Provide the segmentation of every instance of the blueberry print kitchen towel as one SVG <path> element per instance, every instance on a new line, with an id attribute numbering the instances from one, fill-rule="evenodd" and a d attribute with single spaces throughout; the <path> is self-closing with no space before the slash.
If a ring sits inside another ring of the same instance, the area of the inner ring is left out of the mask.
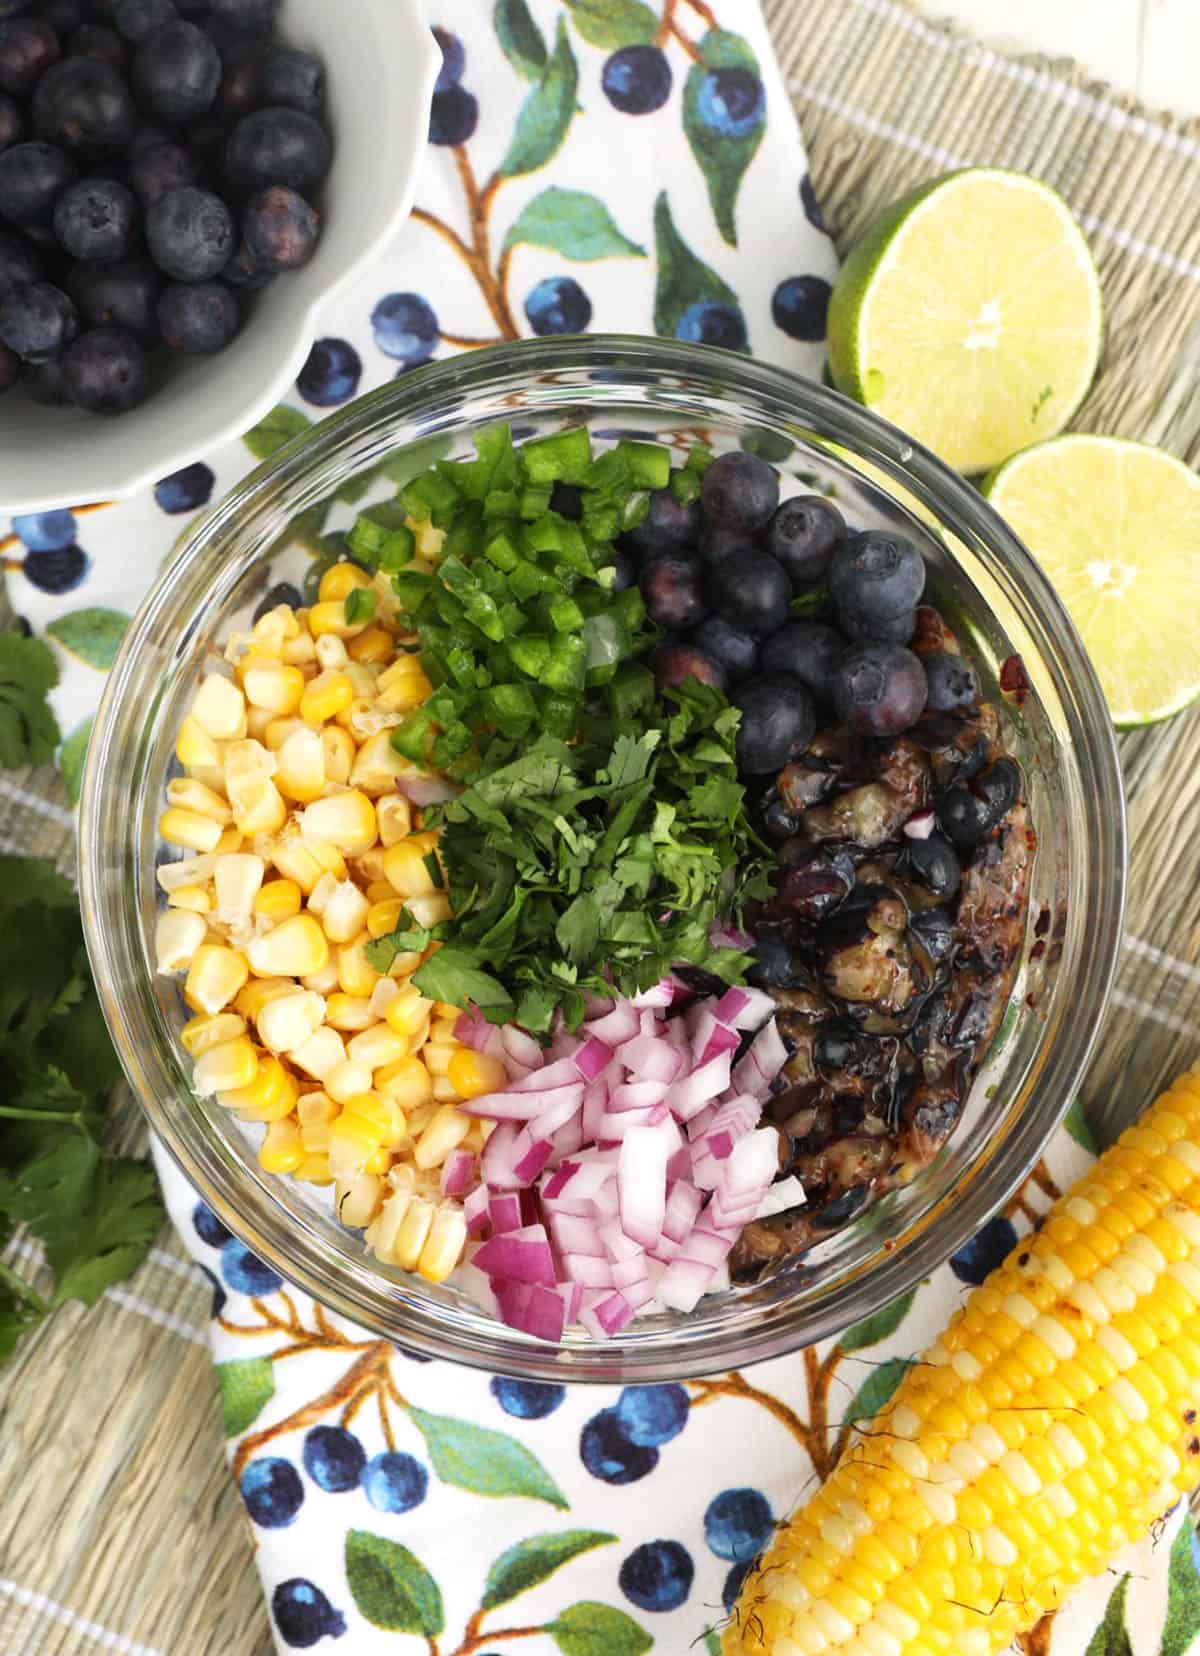
<path id="1" fill-rule="evenodd" d="M 1084 1129 L 1075 1121 L 1011 1207 L 917 1293 L 858 1324 L 830 1346 L 753 1370 L 680 1385 L 596 1389 L 522 1383 L 424 1360 L 354 1327 L 291 1290 L 226 1231 L 172 1167 L 160 1165 L 170 1210 L 186 1246 L 213 1284 L 212 1334 L 226 1440 L 251 1531 L 278 1649 L 439 1655 L 630 1656 L 713 1651 L 743 1576 L 777 1522 L 829 1469 L 857 1420 L 874 1413 L 969 1284 L 979 1281 L 1087 1158 Z M 179 535 L 258 461 L 326 411 L 432 358 L 499 340 L 592 330 L 654 333 L 746 350 L 813 376 L 820 372 L 833 255 L 757 5 L 740 0 L 438 0 L 431 13 L 444 54 L 416 212 L 396 244 L 327 315 L 292 397 L 250 433 L 163 480 L 145 497 L 83 512 L 16 518 L 3 545 L 13 608 L 60 647 L 64 772 L 76 784 L 95 703 L 129 617 Z M 1025 1648 L 1042 1656 L 1183 1656 L 1200 1624 L 1200 1587 L 1190 1526 L 1176 1525 L 1086 1592 Z"/>

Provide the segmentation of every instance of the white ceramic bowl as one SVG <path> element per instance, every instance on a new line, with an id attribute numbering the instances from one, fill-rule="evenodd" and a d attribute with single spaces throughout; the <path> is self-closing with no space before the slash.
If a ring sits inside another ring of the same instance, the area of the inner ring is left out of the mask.
<path id="1" fill-rule="evenodd" d="M 280 32 L 288 42 L 315 51 L 325 61 L 334 162 L 323 196 L 324 229 L 317 252 L 305 270 L 279 277 L 253 304 L 242 332 L 225 351 L 209 359 L 163 355 L 164 381 L 138 410 L 107 419 L 64 408 L 42 408 L 16 389 L 0 400 L 0 510 L 10 514 L 118 498 L 144 488 L 254 425 L 290 388 L 312 345 L 317 308 L 355 275 L 401 227 L 409 214 L 426 142 L 431 95 L 442 59 L 419 0 L 284 0 Z"/>

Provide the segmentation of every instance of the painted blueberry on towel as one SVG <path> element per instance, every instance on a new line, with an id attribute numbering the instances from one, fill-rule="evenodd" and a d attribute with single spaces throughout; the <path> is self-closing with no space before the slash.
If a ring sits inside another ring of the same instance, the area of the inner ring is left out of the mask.
<path id="1" fill-rule="evenodd" d="M 420 295 L 413 293 L 393 293 L 383 297 L 372 310 L 371 321 L 376 344 L 384 354 L 411 366 L 429 359 L 432 355 L 439 337 L 439 329 L 436 315 L 429 303 Z"/>
<path id="2" fill-rule="evenodd" d="M 282 1528 L 294 1522 L 304 1501 L 304 1488 L 299 1473 L 289 1460 L 279 1457 L 268 1456 L 250 1461 L 243 1472 L 240 1485 L 242 1496 L 252 1520 L 263 1528 Z"/>
<path id="3" fill-rule="evenodd" d="M 665 1612 L 677 1609 L 687 1600 L 695 1573 L 691 1555 L 679 1541 L 663 1539 L 646 1543 L 636 1548 L 622 1563 L 618 1579 L 622 1591 L 630 1602 L 645 1611 Z"/>
<path id="4" fill-rule="evenodd" d="M 747 136 L 761 119 L 764 105 L 764 91 L 762 82 L 758 76 L 743 68 L 718 68 L 706 75 L 699 90 L 698 111 L 701 120 L 724 137 L 739 138 Z"/>
<path id="5" fill-rule="evenodd" d="M 404 1452 L 387 1451 L 374 1456 L 367 1465 L 363 1479 L 363 1488 L 371 1505 L 382 1512 L 404 1513 L 424 1502 L 428 1488 L 428 1473 L 424 1466 L 412 1456 Z"/>
<path id="6" fill-rule="evenodd" d="M 713 1498 L 704 1514 L 704 1531 L 707 1544 L 719 1558 L 735 1562 L 745 1561 L 761 1550 L 771 1533 L 774 1522 L 771 1508 L 762 1492 L 752 1488 L 736 1488 L 723 1491 Z"/>
<path id="7" fill-rule="evenodd" d="M 982 1283 L 992 1270 L 1000 1265 L 1017 1241 L 1017 1233 L 1010 1220 L 1002 1216 L 995 1216 L 950 1259 L 951 1269 L 962 1282 L 976 1286 Z"/>
<path id="8" fill-rule="evenodd" d="M 465 65 L 465 49 L 459 37 L 448 30 L 436 25 L 432 31 L 443 54 L 443 61 L 435 83 L 435 93 L 443 93 L 457 85 L 461 78 Z"/>
<path id="9" fill-rule="evenodd" d="M 615 1409 L 605 1409 L 594 1416 L 583 1426 L 580 1442 L 581 1458 L 590 1475 L 613 1485 L 623 1485 L 637 1481 L 651 1473 L 659 1462 L 658 1449 L 635 1444 L 630 1440 Z"/>
<path id="10" fill-rule="evenodd" d="M 615 1411 L 624 1433 L 633 1444 L 643 1447 L 659 1447 L 677 1436 L 687 1423 L 689 1412 L 688 1395 L 682 1386 L 673 1384 L 625 1386 L 618 1400 Z"/>
<path id="11" fill-rule="evenodd" d="M 60 550 L 69 547 L 74 543 L 76 535 L 76 521 L 73 512 L 61 509 L 46 512 L 15 516 L 12 520 L 12 531 L 30 552 L 40 552 Z"/>
<path id="12" fill-rule="evenodd" d="M 304 1439 L 303 1460 L 305 1469 L 319 1487 L 328 1492 L 343 1492 L 356 1488 L 361 1481 L 366 1464 L 366 1454 L 359 1439 L 345 1428 L 321 1425 L 309 1431 Z"/>
<path id="13" fill-rule="evenodd" d="M 502 1409 L 511 1416 L 524 1419 L 542 1419 L 554 1412 L 561 1404 L 565 1396 L 565 1386 L 539 1382 L 529 1382 L 496 1376 L 490 1380 L 490 1390 Z"/>
<path id="14" fill-rule="evenodd" d="M 213 1247 L 221 1247 L 231 1239 L 231 1233 L 212 1211 L 204 1201 L 198 1201 L 193 1209 L 192 1220 L 193 1227 L 200 1240 Z"/>
<path id="15" fill-rule="evenodd" d="M 258 1297 L 275 1293 L 282 1285 L 281 1277 L 236 1239 L 229 1239 L 222 1248 L 221 1272 L 227 1285 L 236 1291 Z"/>
<path id="16" fill-rule="evenodd" d="M 567 276 L 547 277 L 536 284 L 526 297 L 524 309 L 530 325 L 536 335 L 571 334 L 585 331 L 592 317 L 592 306 L 587 294 L 574 278 Z"/>
<path id="17" fill-rule="evenodd" d="M 198 509 L 209 502 L 216 479 L 211 468 L 203 462 L 196 462 L 168 476 L 155 485 L 154 494 L 158 505 L 168 514 L 179 514 Z"/>
<path id="18" fill-rule="evenodd" d="M 441 146 L 456 146 L 464 143 L 474 134 L 478 121 L 478 103 L 474 95 L 460 85 L 455 85 L 442 92 L 436 92 L 432 100 L 429 131 L 429 143 Z"/>
<path id="19" fill-rule="evenodd" d="M 722 1602 L 725 1610 L 731 1614 L 740 1595 L 742 1586 L 746 1578 L 757 1565 L 759 1559 L 755 1558 L 744 1562 L 735 1563 L 727 1574 L 722 1591 Z"/>
<path id="20" fill-rule="evenodd" d="M 334 406 L 352 398 L 357 391 L 362 372 L 362 361 L 354 347 L 346 340 L 335 338 L 317 340 L 297 380 L 297 388 L 304 399 L 317 406 Z"/>
<path id="21" fill-rule="evenodd" d="M 622 113 L 640 115 L 658 110 L 669 98 L 672 86 L 672 73 L 666 54 L 660 47 L 648 44 L 636 44 L 623 47 L 613 53 L 606 62 L 602 74 L 602 87 L 611 104 Z"/>
<path id="22" fill-rule="evenodd" d="M 719 346 L 729 349 L 744 351 L 748 349 L 748 338 L 744 318 L 736 306 L 713 300 L 695 301 L 683 312 L 676 329 L 676 336 L 681 340 Z"/>
<path id="23" fill-rule="evenodd" d="M 293 1578 L 278 1584 L 272 1595 L 271 1608 L 276 1625 L 284 1642 L 295 1648 L 309 1648 L 325 1636 L 337 1638 L 346 1633 L 345 1617 L 333 1608 L 324 1592 L 309 1580 Z"/>
<path id="24" fill-rule="evenodd" d="M 216 1319 L 221 1315 L 227 1302 L 226 1290 L 214 1273 L 206 1267 L 201 1266 L 202 1273 L 206 1278 L 212 1290 L 210 1313 L 211 1318 Z"/>
<path id="25" fill-rule="evenodd" d="M 25 578 L 39 590 L 52 595 L 62 595 L 75 589 L 81 584 L 91 566 L 90 557 L 77 545 L 71 545 L 52 551 L 27 553 L 22 566 Z"/>
<path id="26" fill-rule="evenodd" d="M 819 231 L 826 233 L 827 229 L 810 174 L 806 172 L 800 182 L 800 198 L 807 220 Z"/>
<path id="27" fill-rule="evenodd" d="M 790 337 L 800 340 L 816 342 L 825 338 L 831 287 L 822 277 L 802 275 L 786 279 L 776 287 L 772 300 L 772 317 L 778 327 Z"/>

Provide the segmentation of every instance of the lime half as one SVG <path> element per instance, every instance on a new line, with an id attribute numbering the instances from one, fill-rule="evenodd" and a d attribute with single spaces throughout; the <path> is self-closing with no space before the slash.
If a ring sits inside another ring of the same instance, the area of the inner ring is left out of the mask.
<path id="1" fill-rule="evenodd" d="M 994 169 L 967 169 L 924 186 L 889 209 L 853 249 L 836 282 L 829 311 L 830 366 L 836 388 L 866 404 L 964 473 L 988 471 L 1019 450 L 1064 428 L 1093 378 L 1101 346 L 1103 310 L 1098 277 L 1085 239 L 1063 200 L 1050 187 L 1025 175 Z"/>
<path id="2" fill-rule="evenodd" d="M 1038 444 L 1013 457 L 986 480 L 983 492 L 1037 558 L 1075 622 L 1100 677 L 1115 724 L 1136 727 L 1169 717 L 1200 695 L 1200 479 L 1188 466 L 1158 449 L 1125 440 L 1089 435 L 1068 435 Z"/>

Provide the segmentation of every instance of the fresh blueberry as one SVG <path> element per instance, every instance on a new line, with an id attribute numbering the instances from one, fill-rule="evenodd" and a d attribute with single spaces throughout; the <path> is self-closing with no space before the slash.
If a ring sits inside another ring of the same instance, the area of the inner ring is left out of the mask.
<path id="1" fill-rule="evenodd" d="M 17 516 L 12 519 L 12 530 L 28 550 L 33 552 L 56 551 L 71 546 L 75 539 L 76 521 L 73 513 L 68 510 L 62 509 Z"/>
<path id="2" fill-rule="evenodd" d="M 829 282 L 818 276 L 802 275 L 788 278 L 777 286 L 772 298 L 772 317 L 777 326 L 790 337 L 801 341 L 818 342 L 825 338 L 831 288 Z"/>
<path id="3" fill-rule="evenodd" d="M 660 1447 L 680 1434 L 689 1420 L 689 1400 L 686 1390 L 679 1384 L 627 1385 L 621 1392 L 616 1407 L 616 1413 L 629 1440 L 642 1447 Z"/>
<path id="4" fill-rule="evenodd" d="M 833 698 L 837 716 L 856 733 L 868 736 L 892 736 L 907 730 L 922 715 L 926 699 L 926 676 L 919 658 L 903 646 L 870 642 L 847 650 L 838 663 L 833 676 Z"/>
<path id="5" fill-rule="evenodd" d="M 0 298 L 0 340 L 25 361 L 36 362 L 59 357 L 78 331 L 78 313 L 68 296 L 50 283 L 38 282 L 10 290 Z"/>
<path id="6" fill-rule="evenodd" d="M 721 663 L 692 644 L 678 642 L 661 645 L 655 652 L 652 665 L 659 693 L 676 688 L 691 679 L 723 691 L 727 683 L 727 675 Z"/>
<path id="7" fill-rule="evenodd" d="M 766 525 L 777 508 L 779 497 L 779 478 L 774 468 L 756 456 L 741 450 L 733 450 L 718 457 L 705 472 L 701 489 L 701 500 L 706 516 L 724 527 L 751 535 Z"/>
<path id="8" fill-rule="evenodd" d="M 14 287 L 38 281 L 42 272 L 41 262 L 35 249 L 24 237 L 0 231 L 0 297 Z"/>
<path id="9" fill-rule="evenodd" d="M 234 289 L 249 293 L 259 291 L 275 281 L 275 273 L 261 268 L 243 241 L 220 272 L 221 280 Z"/>
<path id="10" fill-rule="evenodd" d="M 1001 1264 L 1017 1243 L 1017 1234 L 1011 1220 L 1001 1215 L 989 1220 L 950 1260 L 951 1269 L 960 1281 L 975 1286 L 981 1285 L 990 1272 Z"/>
<path id="11" fill-rule="evenodd" d="M 182 514 L 201 508 L 210 500 L 215 481 L 213 470 L 204 462 L 195 462 L 167 476 L 155 485 L 154 494 L 158 505 L 168 514 Z"/>
<path id="12" fill-rule="evenodd" d="M 215 1320 L 221 1316 L 227 1302 L 227 1297 L 225 1289 L 213 1272 L 205 1266 L 200 1266 L 201 1270 L 208 1282 L 212 1291 L 212 1296 L 210 1306 L 210 1317 Z"/>
<path id="13" fill-rule="evenodd" d="M 714 564 L 730 556 L 743 557 L 757 550 L 754 537 L 741 530 L 733 530 L 711 520 L 703 520 L 697 544 L 702 559 L 709 564 Z"/>
<path id="14" fill-rule="evenodd" d="M 592 314 L 591 302 L 584 290 L 574 278 L 566 276 L 547 277 L 536 284 L 527 295 L 524 306 L 525 314 L 534 333 L 539 336 L 580 333 L 588 327 Z"/>
<path id="15" fill-rule="evenodd" d="M 757 74 L 742 68 L 719 68 L 708 71 L 701 83 L 697 103 L 698 116 L 703 122 L 724 137 L 741 138 L 750 134 L 762 120 L 765 100 L 763 84 Z"/>
<path id="16" fill-rule="evenodd" d="M 115 0 L 112 9 L 113 22 L 118 32 L 135 45 L 141 45 L 154 30 L 165 24 L 177 21 L 179 14 L 172 0 Z"/>
<path id="17" fill-rule="evenodd" d="M 222 124 L 232 124 L 268 102 L 288 103 L 288 98 L 266 98 L 264 86 L 265 65 L 270 51 L 265 42 L 257 39 L 239 37 L 223 45 L 216 41 L 222 64 L 221 79 L 212 110 Z"/>
<path id="18" fill-rule="evenodd" d="M 221 198 L 210 192 L 188 186 L 170 191 L 152 204 L 146 214 L 146 233 L 149 250 L 156 265 L 167 277 L 180 282 L 206 282 L 219 275 L 234 250 L 234 225 L 228 208 Z"/>
<path id="19" fill-rule="evenodd" d="M 262 1528 L 284 1528 L 295 1521 L 304 1499 L 304 1487 L 299 1474 L 291 1462 L 283 1458 L 270 1456 L 251 1460 L 243 1472 L 240 1486 L 243 1499 L 252 1520 Z"/>
<path id="20" fill-rule="evenodd" d="M 916 630 L 916 610 L 912 609 L 900 615 L 889 617 L 865 617 L 853 607 L 841 606 L 836 612 L 839 625 L 848 639 L 856 643 L 869 643 L 873 642 L 906 645 L 911 642 Z"/>
<path id="21" fill-rule="evenodd" d="M 106 263 L 123 259 L 130 252 L 136 232 L 138 209 L 134 194 L 124 185 L 112 179 L 89 179 L 73 184 L 63 191 L 54 204 L 53 228 L 60 245 L 73 259 Z"/>
<path id="22" fill-rule="evenodd" d="M 435 93 L 432 99 L 428 137 L 429 143 L 440 146 L 456 146 L 466 143 L 475 132 L 478 121 L 478 102 L 474 95 L 457 83 L 445 91 Z"/>
<path id="23" fill-rule="evenodd" d="M 271 610 L 281 605 L 296 609 L 303 606 L 304 600 L 299 589 L 290 583 L 282 582 L 272 586 L 257 606 L 252 619 L 255 623 Z"/>
<path id="24" fill-rule="evenodd" d="M 67 55 L 73 57 L 86 57 L 108 65 L 125 74 L 130 60 L 130 53 L 128 44 L 115 29 L 94 23 L 84 23 L 72 34 L 67 42 Z"/>
<path id="25" fill-rule="evenodd" d="M 372 311 L 371 322 L 376 344 L 384 354 L 411 366 L 429 359 L 432 355 L 439 339 L 439 329 L 436 315 L 426 300 L 417 293 L 390 293 L 380 300 Z"/>
<path id="26" fill-rule="evenodd" d="M 663 1539 L 642 1544 L 627 1556 L 620 1567 L 618 1579 L 622 1592 L 631 1603 L 646 1612 L 668 1612 L 679 1608 L 687 1600 L 694 1577 L 694 1565 L 689 1551 L 679 1541 Z"/>
<path id="27" fill-rule="evenodd" d="M 162 276 L 148 260 L 140 259 L 108 265 L 78 265 L 68 275 L 67 288 L 84 321 L 91 326 L 113 326 L 128 331 L 143 347 L 150 348 L 158 342 L 157 301 L 163 286 Z"/>
<path id="28" fill-rule="evenodd" d="M 732 1615 L 746 1578 L 758 1564 L 758 1558 L 733 1565 L 726 1576 L 722 1591 L 722 1603 L 726 1612 Z"/>
<path id="29" fill-rule="evenodd" d="M 61 40 L 79 26 L 82 20 L 82 0 L 40 0 L 39 9 Z M 22 11 L 28 5 L 26 0 L 0 0 L 0 15 L 5 15 L 6 2 L 11 10 Z"/>
<path id="30" fill-rule="evenodd" d="M 222 1245 L 221 1273 L 228 1286 L 235 1291 L 255 1297 L 263 1297 L 274 1293 L 282 1287 L 282 1278 L 248 1249 L 245 1245 L 235 1238 L 231 1238 Z"/>
<path id="31" fill-rule="evenodd" d="M 798 495 L 785 500 L 774 513 L 767 530 L 766 547 L 786 571 L 797 588 L 812 585 L 824 579 L 833 554 L 845 541 L 847 532 L 844 518 L 833 503 L 818 495 Z"/>
<path id="32" fill-rule="evenodd" d="M 356 394 L 362 371 L 362 362 L 357 352 L 349 342 L 341 339 L 328 338 L 316 341 L 297 379 L 297 388 L 304 399 L 317 406 L 328 407 L 344 403 Z"/>
<path id="33" fill-rule="evenodd" d="M 366 1456 L 360 1441 L 354 1434 L 341 1427 L 320 1425 L 312 1428 L 305 1437 L 302 1455 L 305 1469 L 318 1486 L 328 1492 L 343 1492 L 359 1487 L 366 1464 Z"/>
<path id="34" fill-rule="evenodd" d="M 801 681 L 818 700 L 828 703 L 831 698 L 834 672 L 845 647 L 844 640 L 834 628 L 815 622 L 797 619 L 787 623 L 764 644 L 760 660 L 765 671 L 790 673 Z"/>
<path id="35" fill-rule="evenodd" d="M 905 537 L 885 531 L 873 530 L 852 535 L 834 551 L 828 570 L 829 587 L 840 618 L 847 617 L 851 625 L 868 626 L 907 616 L 921 599 L 925 582 L 925 566 L 918 547 Z"/>
<path id="36" fill-rule="evenodd" d="M 272 1594 L 271 1607 L 274 1620 L 283 1642 L 294 1648 L 309 1648 L 325 1636 L 337 1638 L 346 1633 L 346 1618 L 333 1608 L 325 1593 L 312 1582 L 303 1578 L 292 1578 L 277 1585 Z"/>
<path id="37" fill-rule="evenodd" d="M 760 1551 L 772 1533 L 774 1520 L 770 1505 L 759 1490 L 751 1488 L 736 1488 L 722 1491 L 709 1503 L 704 1516 L 704 1531 L 707 1544 L 717 1557 L 732 1562 L 747 1561 Z"/>
<path id="38" fill-rule="evenodd" d="M 543 1419 L 558 1409 L 565 1398 L 565 1386 L 540 1382 L 523 1381 L 495 1375 L 490 1382 L 491 1392 L 502 1409 L 511 1416 L 524 1419 Z"/>
<path id="39" fill-rule="evenodd" d="M 638 580 L 638 568 L 632 553 L 617 547 L 612 553 L 609 562 L 614 572 L 610 591 L 620 592 L 636 585 Z"/>
<path id="40" fill-rule="evenodd" d="M 132 70 L 132 83 L 142 105 L 167 123 L 180 124 L 195 120 L 206 113 L 212 106 L 222 79 L 222 63 L 217 49 L 205 33 L 194 23 L 176 20 L 154 29 L 138 47 Z"/>
<path id="41" fill-rule="evenodd" d="M 243 233 L 245 244 L 257 267 L 262 270 L 276 272 L 301 268 L 310 260 L 316 248 L 320 230 L 320 217 L 303 197 L 290 188 L 276 185 L 255 195 L 247 203 L 243 217 Z"/>
<path id="42" fill-rule="evenodd" d="M 707 568 L 706 590 L 709 608 L 726 619 L 736 629 L 761 638 L 770 636 L 788 620 L 792 588 L 782 569 L 767 553 L 751 549 L 740 556 L 723 558 Z"/>
<path id="43" fill-rule="evenodd" d="M 79 587 L 90 567 L 90 559 L 76 544 L 53 551 L 27 553 L 22 566 L 26 580 L 39 590 L 52 595 L 62 595 Z M 40 366 L 58 368 L 58 363 Z M 60 396 L 57 401 L 64 401 L 66 397 Z M 25 385 L 30 388 L 28 378 Z"/>
<path id="44" fill-rule="evenodd" d="M 0 394 L 8 390 L 17 383 L 21 375 L 21 360 L 6 346 L 0 344 Z"/>
<path id="45" fill-rule="evenodd" d="M 333 157 L 329 136 L 315 118 L 296 109 L 272 106 L 245 116 L 235 127 L 226 147 L 226 169 L 235 186 L 248 194 L 283 184 L 306 196 L 314 193 L 328 174 Z"/>
<path id="46" fill-rule="evenodd" d="M 443 60 L 435 84 L 434 93 L 444 93 L 459 83 L 465 67 L 465 49 L 459 37 L 445 28 L 436 25 L 432 31 L 442 53 Z"/>
<path id="47" fill-rule="evenodd" d="M 111 64 L 84 57 L 71 57 L 53 65 L 40 79 L 33 100 L 34 127 L 38 137 L 46 142 L 88 152 L 125 150 L 138 127 L 138 113 L 123 74 Z"/>
<path id="48" fill-rule="evenodd" d="M 700 527 L 701 517 L 698 501 L 680 503 L 669 487 L 650 492 L 645 519 L 626 534 L 623 543 L 631 546 L 645 558 L 668 552 L 673 552 L 694 544 Z"/>
<path id="49" fill-rule="evenodd" d="M 59 196 L 76 178 L 76 167 L 60 147 L 39 141 L 31 141 L 13 146 L 0 153 L 0 216 L 21 228 L 46 227 L 51 224 L 55 204 Z"/>
<path id="50" fill-rule="evenodd" d="M 375 1455 L 368 1463 L 363 1478 L 363 1486 L 369 1503 L 379 1511 L 401 1513 L 420 1505 L 425 1499 L 429 1482 L 427 1469 L 409 1453 L 389 1451 Z"/>
<path id="51" fill-rule="evenodd" d="M 200 173 L 194 155 L 174 141 L 161 141 L 142 147 L 130 160 L 128 170 L 129 181 L 144 207 L 148 208 L 170 191 L 194 185 Z"/>
<path id="52" fill-rule="evenodd" d="M 763 775 L 780 770 L 807 747 L 816 731 L 816 717 L 809 692 L 799 680 L 787 674 L 771 673 L 748 681 L 737 687 L 730 699 L 742 711 L 735 745 L 739 768 L 749 775 Z"/>
<path id="53" fill-rule="evenodd" d="M 731 682 L 744 678 L 755 672 L 758 662 L 758 641 L 748 634 L 730 625 L 722 616 L 710 616 L 695 630 L 694 641 L 705 654 L 720 663 Z"/>
<path id="54" fill-rule="evenodd" d="M 928 681 L 928 706 L 931 711 L 942 713 L 963 712 L 978 706 L 981 692 L 979 677 L 972 663 L 963 655 L 938 650 L 922 657 Z"/>
<path id="55" fill-rule="evenodd" d="M 70 402 L 81 409 L 98 414 L 117 414 L 129 411 L 144 401 L 148 390 L 145 354 L 134 337 L 120 328 L 102 327 L 86 331 L 68 347 L 63 357 L 63 385 Z"/>
<path id="56" fill-rule="evenodd" d="M 629 1438 L 615 1409 L 609 1408 L 596 1413 L 583 1427 L 580 1442 L 580 1453 L 584 1466 L 593 1477 L 614 1485 L 623 1485 L 637 1481 L 651 1473 L 659 1462 L 658 1449 L 634 1444 Z"/>
<path id="57" fill-rule="evenodd" d="M 244 33 L 260 35 L 270 34 L 274 27 L 279 0 L 210 0 L 210 9 L 214 19 Z"/>
<path id="58" fill-rule="evenodd" d="M 0 91 L 22 98 L 31 93 L 42 75 L 61 56 L 58 36 L 45 20 L 37 17 L 21 16 L 0 23 Z"/>
<path id="59" fill-rule="evenodd" d="M 642 567 L 639 583 L 641 594 L 650 618 L 668 630 L 682 631 L 698 625 L 705 615 L 708 607 L 702 591 L 701 566 L 696 554 L 682 550 L 650 559 Z"/>
<path id="60" fill-rule="evenodd" d="M 810 174 L 806 172 L 801 179 L 799 193 L 805 216 L 813 227 L 822 232 L 826 232 L 827 228 Z"/>
<path id="61" fill-rule="evenodd" d="M 0 152 L 18 142 L 24 130 L 24 124 L 21 111 L 14 99 L 6 94 L 0 94 Z"/>
<path id="62" fill-rule="evenodd" d="M 240 312 L 237 298 L 227 285 L 219 281 L 174 283 L 166 287 L 158 301 L 158 318 L 164 342 L 171 349 L 184 354 L 209 355 L 223 350 L 237 333 L 240 323 Z"/>
<path id="63" fill-rule="evenodd" d="M 683 341 L 701 343 L 743 352 L 748 351 L 748 337 L 744 319 L 738 307 L 721 301 L 701 300 L 693 303 L 684 311 L 676 328 L 676 337 Z"/>
<path id="64" fill-rule="evenodd" d="M 635 44 L 620 48 L 607 59 L 602 72 L 602 87 L 611 104 L 622 113 L 640 115 L 654 112 L 668 101 L 672 87 L 672 74 L 668 59 L 661 47 L 650 44 Z"/>
<path id="65" fill-rule="evenodd" d="M 934 831 L 923 839 L 913 839 L 906 842 L 906 863 L 911 874 L 937 898 L 947 900 L 957 894 L 961 881 L 961 870 L 958 856 L 953 845 L 942 833 Z"/>
<path id="66" fill-rule="evenodd" d="M 262 96 L 269 105 L 295 109 L 314 117 L 320 114 L 325 100 L 325 73 L 322 61 L 311 53 L 291 47 L 277 47 L 269 53 L 262 67 Z"/>

